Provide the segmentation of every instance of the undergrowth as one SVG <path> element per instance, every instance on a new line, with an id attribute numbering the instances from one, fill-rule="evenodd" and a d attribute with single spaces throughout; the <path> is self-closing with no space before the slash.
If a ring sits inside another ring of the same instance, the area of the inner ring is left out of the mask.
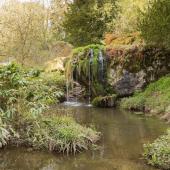
<path id="1" fill-rule="evenodd" d="M 46 73 L 39 70 L 32 70 L 25 69 L 16 64 L 12 64 L 0 68 L 0 148 L 10 144 L 17 146 L 26 146 L 31 147 L 34 149 L 43 149 L 52 151 L 72 153 L 86 149 L 92 144 L 96 142 L 99 136 L 97 132 L 89 128 L 83 127 L 77 123 L 71 118 L 67 117 L 63 117 L 53 116 L 49 114 L 46 116 L 43 114 L 48 107 L 52 104 L 55 104 L 59 102 L 64 99 L 65 81 L 65 77 L 61 74 L 57 72 L 53 73 Z"/>

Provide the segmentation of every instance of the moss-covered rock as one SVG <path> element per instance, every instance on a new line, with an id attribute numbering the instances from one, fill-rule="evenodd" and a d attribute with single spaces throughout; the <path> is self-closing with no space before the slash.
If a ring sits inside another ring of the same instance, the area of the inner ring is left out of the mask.
<path id="1" fill-rule="evenodd" d="M 107 58 L 106 58 L 104 46 L 100 45 L 92 45 L 94 44 L 83 47 L 81 47 L 74 49 L 73 55 L 71 56 L 69 61 L 67 61 L 66 68 L 66 76 L 68 80 L 68 82 L 72 82 L 74 81 L 78 82 L 86 88 L 87 93 L 92 93 L 87 95 L 92 96 L 94 97 L 100 95 L 106 95 L 107 93 L 108 86 L 107 79 Z"/>
<path id="2" fill-rule="evenodd" d="M 115 107 L 116 105 L 116 103 L 117 95 L 114 94 L 110 96 L 105 96 L 103 97 L 101 96 L 94 98 L 92 102 L 93 106 L 100 107 Z"/>
<path id="3" fill-rule="evenodd" d="M 157 80 L 161 77 L 169 73 L 170 73 L 170 49 L 162 48 L 155 46 L 144 45 L 143 43 L 136 44 L 132 42 L 133 43 L 127 43 L 128 45 L 124 41 L 123 45 L 113 46 L 106 46 L 106 47 L 99 45 L 91 45 L 75 49 L 72 56 L 66 65 L 66 76 L 69 82 L 74 81 L 78 82 L 85 87 L 88 95 L 92 97 L 100 96 L 105 96 L 109 94 L 115 93 L 122 97 L 129 96 L 133 94 L 137 91 L 143 90 L 146 85 L 152 82 Z M 99 59 L 102 51 L 104 63 L 100 63 Z M 116 42 L 117 37 L 115 41 L 114 37 L 113 39 L 108 41 Z M 107 89 L 113 89 L 113 92 L 108 91 Z M 133 40 L 133 35 L 128 37 Z"/>

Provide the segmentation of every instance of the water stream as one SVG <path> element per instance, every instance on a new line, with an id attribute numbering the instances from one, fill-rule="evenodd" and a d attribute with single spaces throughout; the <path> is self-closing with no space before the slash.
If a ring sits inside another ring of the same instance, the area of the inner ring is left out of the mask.
<path id="1" fill-rule="evenodd" d="M 102 52 L 103 51 L 100 51 L 98 56 L 99 66 L 99 78 L 102 83 L 104 79 L 104 58 Z"/>
<path id="2" fill-rule="evenodd" d="M 89 72 L 89 77 L 88 75 L 89 79 L 89 106 L 91 103 L 91 92 L 92 78 L 92 65 L 94 56 L 94 52 L 93 49 L 90 49 L 89 56 L 89 70 L 88 68 Z"/>
<path id="3" fill-rule="evenodd" d="M 79 104 L 70 106 L 57 106 L 52 108 L 49 112 L 50 114 L 52 112 L 56 114 L 70 114 L 74 116 L 78 122 L 84 125 L 94 127 L 102 133 L 102 137 L 99 143 L 99 149 L 91 151 L 86 151 L 75 156 L 72 155 L 68 156 L 60 155 L 53 153 L 28 151 L 27 149 L 16 149 L 14 148 L 2 150 L 0 152 L 0 170 L 154 170 L 156 169 L 146 165 L 142 159 L 140 159 L 142 151 L 143 151 L 142 146 L 144 143 L 151 142 L 163 133 L 164 133 L 167 127 L 164 123 L 156 119 L 152 118 L 148 118 L 135 115 L 127 112 L 111 109 L 103 109 L 88 107 L 80 103 Z"/>

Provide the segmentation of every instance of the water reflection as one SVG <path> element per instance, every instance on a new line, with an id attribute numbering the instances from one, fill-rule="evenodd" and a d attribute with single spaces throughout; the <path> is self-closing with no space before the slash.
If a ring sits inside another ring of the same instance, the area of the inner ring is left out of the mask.
<path id="1" fill-rule="evenodd" d="M 136 116 L 125 112 L 118 111 L 111 109 L 100 109 L 89 107 L 82 106 L 76 107 L 65 106 L 65 108 L 61 107 L 60 110 L 53 108 L 49 113 L 60 114 L 58 113 L 67 114 L 73 114 L 77 121 L 85 125 L 94 127 L 103 134 L 100 143 L 100 149 L 95 151 L 90 151 L 79 154 L 75 156 L 66 156 L 40 152 L 29 152 L 24 149 L 14 149 L 10 150 L 0 151 L 0 170 L 154 170 L 154 168 L 148 166 L 140 159 L 142 151 L 142 145 L 147 142 L 152 141 L 165 131 L 166 125 L 155 119 Z"/>

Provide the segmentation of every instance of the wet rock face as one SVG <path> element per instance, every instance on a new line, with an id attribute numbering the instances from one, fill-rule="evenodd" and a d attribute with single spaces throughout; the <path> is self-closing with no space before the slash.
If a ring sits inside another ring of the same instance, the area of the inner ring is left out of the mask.
<path id="1" fill-rule="evenodd" d="M 123 73 L 119 74 L 117 71 L 111 70 L 110 75 L 110 81 L 109 79 L 111 85 L 114 89 L 117 94 L 121 97 L 128 96 L 132 95 L 135 91 L 141 90 L 146 85 L 146 81 L 145 79 L 146 75 L 144 71 L 141 71 L 137 73 L 131 73 L 126 70 L 123 70 Z"/>
<path id="2" fill-rule="evenodd" d="M 110 60 L 110 70 L 108 70 L 109 79 L 108 80 L 109 83 L 115 91 L 120 97 L 130 96 L 131 95 L 136 91 L 140 91 L 148 84 L 159 79 L 161 77 L 165 75 L 170 73 L 170 50 L 153 47 L 141 46 L 143 47 L 131 47 L 128 49 L 119 48 L 117 49 L 107 49 L 107 55 Z"/>

